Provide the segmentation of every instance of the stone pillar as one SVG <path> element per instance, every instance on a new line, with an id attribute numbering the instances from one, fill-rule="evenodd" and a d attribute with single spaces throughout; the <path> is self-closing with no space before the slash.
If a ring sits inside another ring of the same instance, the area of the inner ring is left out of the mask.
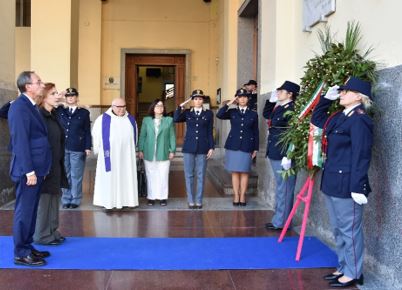
<path id="1" fill-rule="evenodd" d="M 0 106 L 1 106 L 10 100 L 14 99 L 17 93 L 14 79 L 15 55 L 15 36 L 14 32 L 15 28 L 15 1 L 0 1 L 0 72 Z M 1 205 L 10 200 L 13 196 L 13 185 L 9 178 L 8 172 L 9 172 L 10 155 L 8 150 L 9 136 L 9 132 L 6 120 L 0 119 L 0 205 Z"/>

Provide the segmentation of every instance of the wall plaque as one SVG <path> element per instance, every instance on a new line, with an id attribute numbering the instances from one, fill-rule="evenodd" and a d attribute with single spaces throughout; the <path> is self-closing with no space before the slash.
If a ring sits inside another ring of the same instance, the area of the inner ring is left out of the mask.
<path id="1" fill-rule="evenodd" d="M 303 31 L 311 32 L 311 27 L 320 22 L 325 22 L 328 20 L 325 18 L 336 11 L 336 0 L 303 0 Z"/>

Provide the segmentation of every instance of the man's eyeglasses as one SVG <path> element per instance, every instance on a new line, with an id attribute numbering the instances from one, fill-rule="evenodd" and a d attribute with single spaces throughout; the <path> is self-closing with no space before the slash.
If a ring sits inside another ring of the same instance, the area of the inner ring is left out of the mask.
<path id="1" fill-rule="evenodd" d="M 40 80 L 36 81 L 38 82 L 32 82 L 28 84 L 36 84 L 39 85 L 44 83 Z"/>
<path id="2" fill-rule="evenodd" d="M 126 105 L 123 106 L 113 105 L 113 107 L 121 109 L 126 108 Z"/>

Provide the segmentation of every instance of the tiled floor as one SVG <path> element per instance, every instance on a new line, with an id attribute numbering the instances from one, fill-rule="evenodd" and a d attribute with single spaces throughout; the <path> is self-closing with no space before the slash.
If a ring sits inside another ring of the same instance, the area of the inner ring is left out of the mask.
<path id="1" fill-rule="evenodd" d="M 170 185 L 171 198 L 167 207 L 148 207 L 142 198 L 140 208 L 106 213 L 101 208 L 91 206 L 91 195 L 93 183 L 93 164 L 89 163 L 85 176 L 84 199 L 81 207 L 73 210 L 62 210 L 60 214 L 60 231 L 66 236 L 146 237 L 221 237 L 278 236 L 277 232 L 264 230 L 264 223 L 270 219 L 272 213 L 264 209 L 263 203 L 255 197 L 248 199 L 249 203 L 247 207 L 242 209 L 233 208 L 230 197 L 226 197 L 207 182 L 205 206 L 203 210 L 188 210 L 186 206 L 183 175 L 182 171 L 172 171 Z M 334 269 L 257 270 L 183 271 L 110 271 L 46 270 L 2 270 L 0 272 L 0 289 L 74 289 L 177 289 L 284 289 L 288 290 L 299 289 L 308 290 L 329 289 L 328 284 L 320 278 Z M 12 221 L 12 203 L 0 209 L 0 235 L 11 235 Z M 292 231 L 289 235 L 296 235 Z M 239 256 L 239 259 L 248 258 Z"/>

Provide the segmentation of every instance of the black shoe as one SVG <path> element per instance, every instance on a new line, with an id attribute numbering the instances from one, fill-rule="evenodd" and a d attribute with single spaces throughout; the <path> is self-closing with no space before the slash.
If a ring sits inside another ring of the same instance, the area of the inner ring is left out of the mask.
<path id="1" fill-rule="evenodd" d="M 266 223 L 265 226 L 266 229 L 269 230 L 281 230 L 284 228 L 274 226 L 272 223 Z"/>
<path id="2" fill-rule="evenodd" d="M 148 199 L 148 203 L 147 201 L 148 206 L 153 206 L 155 202 L 156 201 Z"/>
<path id="3" fill-rule="evenodd" d="M 202 204 L 196 204 L 195 207 L 195 209 L 202 209 L 203 205 L 202 207 Z"/>
<path id="4" fill-rule="evenodd" d="M 57 245 L 61 245 L 62 243 L 63 242 L 58 239 L 56 239 L 46 244 L 47 245 L 56 246 Z"/>
<path id="5" fill-rule="evenodd" d="M 66 238 L 62 236 L 61 235 L 58 239 L 61 243 L 65 242 Z"/>
<path id="6" fill-rule="evenodd" d="M 37 258 L 42 258 L 40 259 L 46 258 L 50 256 L 50 252 L 46 251 L 39 251 L 35 249 L 32 249 L 31 252 L 31 256 Z"/>
<path id="7" fill-rule="evenodd" d="M 351 286 L 356 284 L 363 285 L 364 281 L 364 279 L 363 274 L 357 279 L 353 279 L 347 282 L 340 282 L 338 279 L 329 283 L 329 286 L 337 288 L 343 288 Z"/>
<path id="8" fill-rule="evenodd" d="M 35 257 L 31 255 L 29 255 L 25 257 L 15 257 L 14 260 L 14 264 L 18 265 L 29 266 L 42 266 L 46 265 L 46 261 L 41 258 Z"/>
<path id="9" fill-rule="evenodd" d="M 334 274 L 333 273 L 323 276 L 323 279 L 329 281 L 336 280 L 344 275 L 342 273 L 338 274 Z"/>
<path id="10" fill-rule="evenodd" d="M 233 206 L 240 206 L 240 202 L 233 202 Z"/>
<path id="11" fill-rule="evenodd" d="M 167 204 L 167 200 L 161 200 L 160 203 L 161 206 L 166 206 Z"/>
<path id="12" fill-rule="evenodd" d="M 74 209 L 79 207 L 79 205 L 75 204 L 70 204 L 70 208 Z"/>
<path id="13" fill-rule="evenodd" d="M 63 204 L 62 207 L 63 209 L 67 209 L 70 208 L 71 205 L 69 204 Z"/>
<path id="14" fill-rule="evenodd" d="M 246 202 L 239 202 L 239 205 L 244 207 L 248 204 Z"/>
<path id="15" fill-rule="evenodd" d="M 189 204 L 188 207 L 190 209 L 195 209 L 195 205 L 193 204 Z"/>

